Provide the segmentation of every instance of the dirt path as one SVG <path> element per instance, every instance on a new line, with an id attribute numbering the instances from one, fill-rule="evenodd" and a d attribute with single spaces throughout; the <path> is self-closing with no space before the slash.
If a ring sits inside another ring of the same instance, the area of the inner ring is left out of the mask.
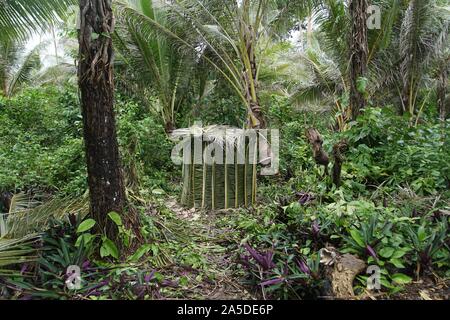
<path id="1" fill-rule="evenodd" d="M 256 299 L 243 285 L 236 261 L 236 255 L 233 250 L 236 246 L 231 243 L 229 235 L 231 231 L 222 228 L 218 228 L 216 222 L 218 215 L 226 213 L 209 212 L 193 209 L 188 209 L 181 207 L 176 200 L 172 198 L 166 201 L 165 206 L 176 215 L 180 222 L 184 222 L 192 235 L 193 250 L 200 255 L 204 262 L 202 270 L 205 279 L 198 283 L 194 283 L 183 292 L 183 298 L 206 299 L 225 299 L 229 300 L 238 299 Z M 198 276 L 199 272 L 196 268 L 186 268 L 183 272 L 189 278 L 194 279 Z"/>

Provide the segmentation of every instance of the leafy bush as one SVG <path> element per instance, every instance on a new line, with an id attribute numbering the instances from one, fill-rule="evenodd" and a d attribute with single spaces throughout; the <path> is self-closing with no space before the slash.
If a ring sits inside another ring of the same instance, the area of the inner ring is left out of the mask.
<path id="1" fill-rule="evenodd" d="M 429 119 L 415 126 L 410 124 L 408 119 L 394 115 L 388 109 L 368 108 L 345 133 L 332 133 L 322 125 L 320 129 L 325 141 L 324 147 L 331 156 L 331 145 L 342 139 L 347 139 L 350 146 L 343 167 L 343 185 L 338 188 L 332 184 L 328 177 L 324 178 L 312 159 L 310 149 L 303 136 L 305 125 L 294 118 L 278 116 L 282 134 L 280 160 L 280 165 L 285 181 L 274 185 L 274 177 L 262 179 L 263 185 L 259 189 L 263 206 L 252 214 L 242 215 L 237 226 L 246 235 L 244 240 L 252 243 L 251 247 L 246 246 L 243 262 L 252 285 L 271 297 L 280 298 L 316 297 L 320 294 L 326 293 L 327 283 L 323 281 L 324 266 L 315 263 L 320 249 L 328 245 L 336 248 L 341 252 L 354 254 L 366 261 L 367 265 L 377 265 L 381 270 L 382 289 L 392 294 L 399 291 L 414 278 L 432 273 L 447 277 L 450 254 L 448 243 L 448 199 L 449 155 L 448 151 L 450 122 L 443 124 Z M 365 288 L 367 279 L 366 275 L 359 275 L 355 288 Z M 303 261 L 300 265 L 294 261 Z"/>
<path id="2" fill-rule="evenodd" d="M 86 191 L 87 184 L 82 133 L 82 118 L 80 112 L 78 97 L 75 88 L 67 87 L 61 89 L 47 87 L 38 89 L 30 89 L 13 99 L 0 101 L 0 191 L 8 191 L 17 192 L 22 190 L 37 189 L 66 194 L 80 195 Z M 170 157 L 172 146 L 162 127 L 147 110 L 143 110 L 136 102 L 118 94 L 116 103 L 119 143 L 125 170 L 130 184 L 137 183 L 148 188 L 167 187 L 167 172 L 174 169 Z"/>
<path id="3" fill-rule="evenodd" d="M 443 124 L 428 121 L 415 126 L 410 125 L 409 120 L 395 115 L 387 108 L 367 108 L 364 113 L 344 136 L 349 140 L 352 147 L 348 153 L 348 157 L 344 169 L 350 177 L 360 182 L 378 184 L 383 182 L 394 186 L 399 184 L 404 185 L 409 184 L 415 192 L 422 194 L 431 194 L 448 189 L 450 178 L 450 155 L 448 151 L 450 146 L 450 120 Z"/>
<path id="4" fill-rule="evenodd" d="M 67 103 L 75 98 L 68 93 L 64 94 L 56 88 L 48 87 L 44 89 L 30 89 L 13 99 L 2 101 L 2 110 L 0 117 L 0 190 L 15 192 L 32 188 L 52 190 L 58 190 L 63 193 L 82 193 L 86 189 L 84 162 L 84 151 L 80 131 L 81 125 L 79 112 L 77 105 Z"/>
<path id="5" fill-rule="evenodd" d="M 135 102 L 119 95 L 117 100 L 118 120 L 118 136 L 122 159 L 128 180 L 129 184 L 134 184 L 153 189 L 162 187 L 167 189 L 167 173 L 175 170 L 170 157 L 172 147 L 172 143 L 168 138 L 162 125 L 146 110 L 144 110 Z"/>

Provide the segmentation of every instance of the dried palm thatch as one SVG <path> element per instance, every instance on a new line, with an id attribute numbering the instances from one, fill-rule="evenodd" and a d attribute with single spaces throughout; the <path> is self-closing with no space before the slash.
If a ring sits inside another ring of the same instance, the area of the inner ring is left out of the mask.
<path id="1" fill-rule="evenodd" d="M 197 126 L 175 130 L 172 135 L 173 138 L 184 138 L 185 147 L 190 147 L 193 152 L 186 152 L 186 148 L 183 149 L 183 166 L 182 175 L 183 185 L 181 203 L 186 206 L 208 209 L 225 209 L 256 204 L 257 180 L 257 167 L 258 143 L 259 135 L 255 134 L 254 139 L 250 138 L 249 131 L 230 127 L 213 125 L 206 127 Z M 201 146 L 200 153 L 194 151 Z"/>
<path id="2" fill-rule="evenodd" d="M 37 200 L 38 196 L 33 197 L 24 193 L 18 193 L 12 197 L 8 213 L 0 213 L 0 275 L 16 275 L 19 273 L 15 267 L 20 264 L 36 261 L 39 249 L 40 234 L 47 229 L 51 219 L 58 219 L 60 220 L 69 219 L 69 216 L 80 216 L 81 219 L 88 213 L 89 209 L 88 199 L 86 195 L 76 198 L 53 198 L 43 203 Z"/>
<path id="3" fill-rule="evenodd" d="M 19 264 L 35 261 L 37 258 L 37 252 L 36 245 L 40 239 L 40 236 L 37 234 L 30 234 L 17 239 L 8 239 L 0 238 L 0 275 L 13 275 L 17 274 L 17 270 L 10 267 Z"/>
<path id="4" fill-rule="evenodd" d="M 42 203 L 23 193 L 19 193 L 12 197 L 10 209 L 8 213 L 4 214 L 0 214 L 0 237 L 9 238 L 19 238 L 35 232 L 39 233 L 45 230 L 48 224 L 51 219 L 68 219 L 68 215 L 72 215 L 84 217 L 88 212 L 89 208 L 87 196 L 71 198 L 70 197 L 62 198 L 54 198 Z"/>

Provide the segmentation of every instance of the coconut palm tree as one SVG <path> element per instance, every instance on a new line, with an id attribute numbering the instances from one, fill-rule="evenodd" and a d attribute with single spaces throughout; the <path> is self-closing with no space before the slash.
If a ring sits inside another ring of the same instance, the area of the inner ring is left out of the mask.
<path id="1" fill-rule="evenodd" d="M 413 115 L 419 112 L 417 105 L 419 99 L 424 100 L 419 89 L 427 87 L 432 88 L 430 81 L 433 62 L 440 57 L 436 53 L 442 53 L 441 47 L 447 42 L 449 12 L 443 1 L 433 0 L 425 1 L 375 0 L 370 3 L 378 5 L 383 13 L 381 24 L 381 29 L 368 30 L 367 39 L 368 46 L 365 96 L 373 105 L 389 100 L 397 101 L 401 113 L 407 111 Z M 316 17 L 317 31 L 313 34 L 317 37 L 320 47 L 328 58 L 333 60 L 339 68 L 344 79 L 349 79 L 350 67 L 350 55 L 347 34 L 351 34 L 352 26 L 347 2 L 338 0 L 324 0 L 316 9 Z M 350 87 L 350 83 L 346 80 L 344 88 Z"/>
<path id="2" fill-rule="evenodd" d="M 411 114 L 416 113 L 418 89 L 426 78 L 427 74 L 427 70 L 436 53 L 435 46 L 441 43 L 437 40 L 442 37 L 442 33 L 448 33 L 448 24 L 445 28 L 445 13 L 448 19 L 448 8 L 445 12 L 443 8 L 438 6 L 438 1 L 432 0 L 410 0 L 407 8 L 404 14 L 400 30 L 398 46 L 400 58 L 400 65 L 399 70 L 402 83 L 401 93 L 402 111 L 407 111 Z"/>
<path id="3" fill-rule="evenodd" d="M 262 111 L 258 95 L 259 60 L 264 53 L 270 40 L 274 34 L 274 30 L 279 26 L 277 18 L 283 10 L 277 10 L 279 3 L 274 0 L 260 0 L 226 1 L 210 0 L 206 1 L 194 0 L 179 0 L 168 3 L 164 2 L 168 14 L 166 18 L 162 21 L 151 13 L 138 15 L 131 7 L 122 0 L 116 3 L 121 16 L 128 20 L 133 19 L 135 25 L 141 29 L 145 28 L 162 33 L 176 41 L 184 50 L 188 49 L 195 53 L 196 58 L 205 60 L 226 80 L 240 98 L 248 113 L 249 127 L 266 127 L 266 121 Z M 175 85 L 178 81 L 172 81 Z"/>
<path id="4" fill-rule="evenodd" d="M 116 48 L 118 52 L 116 63 L 119 76 L 118 81 L 133 92 L 147 98 L 152 94 L 156 94 L 159 103 L 156 107 L 162 118 L 167 132 L 171 132 L 176 126 L 176 112 L 186 99 L 189 93 L 190 83 L 193 78 L 196 61 L 195 52 L 178 50 L 173 43 L 174 39 L 154 28 L 153 24 L 157 24 L 164 28 L 169 28 L 167 16 L 168 12 L 162 1 L 124 0 L 117 3 L 117 27 L 114 39 Z"/>
<path id="5" fill-rule="evenodd" d="M 97 222 L 99 231 L 106 233 L 111 239 L 118 233 L 117 226 L 107 217 L 110 212 L 124 213 L 126 202 L 125 186 L 120 162 L 119 149 L 117 138 L 114 105 L 114 80 L 113 63 L 114 53 L 112 41 L 112 35 L 114 31 L 115 21 L 112 8 L 112 2 L 108 0 L 95 1 L 91 0 L 80 0 L 80 6 L 79 55 L 78 76 L 83 124 L 83 129 L 85 145 L 91 211 L 91 215 Z"/>

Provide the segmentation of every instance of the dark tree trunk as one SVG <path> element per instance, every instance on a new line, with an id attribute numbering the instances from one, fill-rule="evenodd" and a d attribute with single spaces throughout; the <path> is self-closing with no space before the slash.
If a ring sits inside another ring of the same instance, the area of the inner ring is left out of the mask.
<path id="1" fill-rule="evenodd" d="M 323 139 L 320 134 L 317 130 L 313 128 L 308 128 L 310 129 L 307 129 L 305 134 L 308 140 L 311 145 L 313 153 L 313 157 L 316 163 L 316 164 L 325 166 L 324 167 L 324 172 L 323 176 L 325 177 L 328 173 L 329 157 L 327 153 L 323 148 Z"/>
<path id="2" fill-rule="evenodd" d="M 363 93 L 358 91 L 357 82 L 359 78 L 366 76 L 367 71 L 368 49 L 367 22 L 367 6 L 368 8 L 367 0 L 351 0 L 349 8 L 350 12 L 352 28 L 352 32 L 350 40 L 350 107 L 352 114 L 352 118 L 355 119 L 366 104 L 366 100 Z"/>
<path id="3" fill-rule="evenodd" d="M 169 135 L 175 130 L 175 126 L 173 122 L 169 120 L 170 121 L 166 121 L 165 126 L 165 133 Z"/>
<path id="4" fill-rule="evenodd" d="M 344 156 L 343 154 L 347 151 L 348 147 L 348 145 L 347 141 L 343 140 L 340 141 L 333 146 L 333 154 L 334 162 L 332 172 L 332 180 L 334 184 L 338 187 L 341 185 L 341 175 L 342 165 L 344 161 Z"/>
<path id="5" fill-rule="evenodd" d="M 0 212 L 4 212 L 7 213 L 10 211 L 11 203 L 13 196 L 14 195 L 10 192 L 4 192 L 0 193 Z"/>
<path id="6" fill-rule="evenodd" d="M 438 80 L 437 97 L 437 103 L 439 110 L 439 116 L 441 121 L 445 121 L 448 112 L 446 104 L 446 98 L 448 79 L 448 62 L 442 66 L 442 67 L 440 71 Z"/>
<path id="7" fill-rule="evenodd" d="M 114 19 L 111 6 L 111 0 L 80 0 L 80 9 L 81 21 L 79 35 L 79 67 L 78 72 L 82 111 L 89 186 L 91 215 L 97 222 L 100 229 L 110 237 L 114 237 L 116 229 L 107 216 L 108 212 L 115 211 L 122 214 L 126 201 L 122 171 L 120 165 L 114 110 L 113 52 L 111 36 L 114 28 Z"/>

